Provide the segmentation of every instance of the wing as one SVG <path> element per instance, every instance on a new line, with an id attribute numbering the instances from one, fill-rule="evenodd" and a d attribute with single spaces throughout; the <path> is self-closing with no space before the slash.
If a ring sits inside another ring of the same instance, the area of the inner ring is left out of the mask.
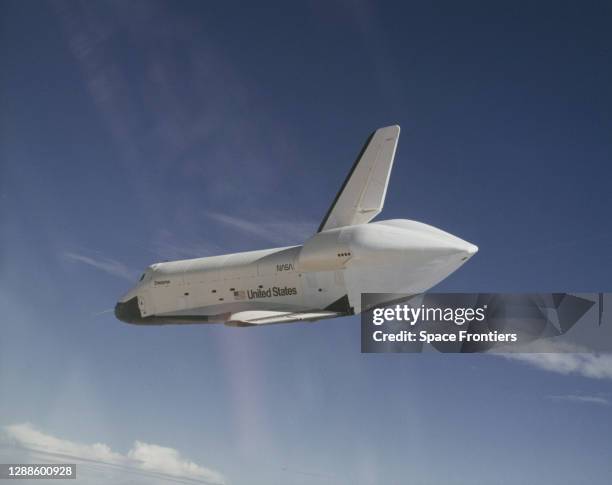
<path id="1" fill-rule="evenodd" d="M 231 326 L 248 326 L 295 322 L 302 321 L 313 321 L 328 318 L 332 318 L 343 315 L 342 313 L 329 311 L 292 312 L 253 310 L 255 311 L 243 311 L 232 314 L 225 324 Z"/>
<path id="2" fill-rule="evenodd" d="M 318 232 L 339 227 L 367 223 L 382 211 L 390 175 L 400 132 L 400 126 L 394 125 L 378 129 L 370 135 L 320 226 Z"/>

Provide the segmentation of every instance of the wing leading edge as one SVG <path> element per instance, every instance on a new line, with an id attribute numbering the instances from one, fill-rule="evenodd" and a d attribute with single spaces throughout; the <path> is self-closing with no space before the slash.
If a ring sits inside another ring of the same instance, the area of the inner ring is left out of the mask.
<path id="1" fill-rule="evenodd" d="M 291 312 L 258 310 L 244 311 L 232 314 L 226 324 L 229 326 L 247 326 L 264 325 L 282 323 L 288 323 L 302 321 L 312 321 L 329 318 L 333 318 L 342 315 L 339 312 L 327 311 Z"/>
<path id="2" fill-rule="evenodd" d="M 318 232 L 345 226 L 367 223 L 382 211 L 400 132 L 400 126 L 394 125 L 377 129 L 366 141 L 353 166 L 319 228 Z"/>

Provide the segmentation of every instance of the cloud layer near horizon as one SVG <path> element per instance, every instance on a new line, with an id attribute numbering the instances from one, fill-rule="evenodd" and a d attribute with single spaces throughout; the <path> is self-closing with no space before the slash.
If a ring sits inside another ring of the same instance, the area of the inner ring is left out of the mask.
<path id="1" fill-rule="evenodd" d="M 166 481 L 190 481 L 198 483 L 207 483 L 222 484 L 226 483 L 225 477 L 219 472 L 195 463 L 183 457 L 176 449 L 143 442 L 136 440 L 130 450 L 125 454 L 114 451 L 107 445 L 102 443 L 84 444 L 56 437 L 38 430 L 30 422 L 3 426 L 1 435 L 8 444 L 17 445 L 21 448 L 30 451 L 64 456 L 86 462 L 94 462 L 99 465 L 104 465 L 137 471 L 161 474 Z"/>

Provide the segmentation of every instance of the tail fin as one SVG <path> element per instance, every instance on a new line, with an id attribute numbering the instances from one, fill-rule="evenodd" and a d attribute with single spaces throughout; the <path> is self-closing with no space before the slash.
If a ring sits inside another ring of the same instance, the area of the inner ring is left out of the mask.
<path id="1" fill-rule="evenodd" d="M 367 223 L 382 211 L 391 170 L 400 132 L 400 126 L 395 125 L 381 128 L 370 135 L 363 147 L 345 181 L 329 209 L 318 230 L 319 232 L 338 227 Z"/>

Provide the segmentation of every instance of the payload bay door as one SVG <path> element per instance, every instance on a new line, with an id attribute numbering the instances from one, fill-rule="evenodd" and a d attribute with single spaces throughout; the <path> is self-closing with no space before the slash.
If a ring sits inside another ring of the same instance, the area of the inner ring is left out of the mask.
<path id="1" fill-rule="evenodd" d="M 266 256 L 258 261 L 257 268 L 257 280 L 262 289 L 276 288 L 280 291 L 296 291 L 285 295 L 273 296 L 271 301 L 283 307 L 292 308 L 301 307 L 304 299 L 302 278 L 296 270 L 296 255 L 299 248 L 294 247 L 284 249 Z"/>

